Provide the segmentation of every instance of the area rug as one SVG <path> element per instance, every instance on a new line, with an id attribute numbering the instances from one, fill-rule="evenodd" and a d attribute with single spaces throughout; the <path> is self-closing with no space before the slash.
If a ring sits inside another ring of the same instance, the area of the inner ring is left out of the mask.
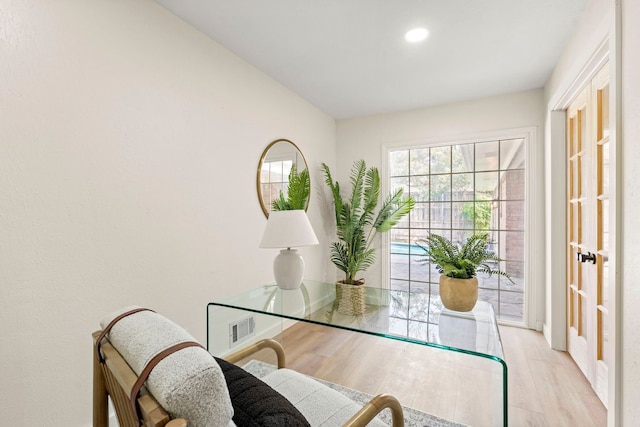
<path id="1" fill-rule="evenodd" d="M 406 427 L 465 427 L 465 425 L 450 421 L 436 416 L 403 406 Z M 313 377 L 312 378 L 340 392 L 359 404 L 364 406 L 372 397 L 371 395 L 346 387 Z M 275 366 L 261 361 L 253 360 L 242 367 L 256 377 L 260 378 L 276 370 Z M 392 425 L 391 414 L 390 410 L 384 410 L 377 417 L 388 425 Z"/>

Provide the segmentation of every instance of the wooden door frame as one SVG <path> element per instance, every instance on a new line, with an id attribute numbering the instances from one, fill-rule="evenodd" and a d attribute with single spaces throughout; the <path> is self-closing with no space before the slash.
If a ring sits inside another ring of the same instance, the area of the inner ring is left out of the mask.
<path id="1" fill-rule="evenodd" d="M 554 349 L 567 351 L 566 239 L 567 225 L 565 221 L 556 221 L 552 224 L 551 218 L 566 218 L 566 116 L 565 112 L 569 104 L 585 85 L 589 83 L 605 62 L 609 60 L 610 72 L 610 96 L 614 99 L 610 102 L 611 188 L 615 190 L 610 194 L 610 204 L 616 215 L 610 215 L 610 247 L 609 256 L 611 272 L 609 279 L 609 297 L 610 301 L 609 320 L 609 341 L 610 355 L 608 385 L 608 426 L 615 426 L 621 418 L 621 359 L 620 339 L 621 329 L 620 306 L 621 239 L 617 227 L 622 224 L 621 171 L 622 160 L 620 146 L 621 124 L 619 119 L 621 106 L 620 69 L 620 9 L 617 5 L 615 32 L 602 42 L 565 91 L 549 103 L 546 154 L 546 188 L 549 205 L 546 209 L 547 224 L 546 229 L 546 274 L 547 284 L 546 305 L 548 316 L 543 331 L 548 342 Z"/>
<path id="2" fill-rule="evenodd" d="M 566 221 L 550 220 L 552 218 L 566 218 L 567 214 L 566 203 L 566 190 L 567 182 L 566 175 L 567 155 L 566 146 L 567 142 L 566 111 L 569 105 L 592 79 L 605 63 L 610 59 L 609 48 L 609 39 L 603 41 L 587 63 L 569 86 L 562 96 L 550 103 L 549 120 L 549 137 L 552 143 L 546 145 L 547 169 L 547 193 L 552 201 L 547 209 L 547 236 L 555 237 L 550 241 L 546 243 L 546 262 L 547 282 L 555 285 L 547 287 L 546 306 L 549 313 L 549 321 L 542 330 L 553 349 L 567 351 L 567 342 L 566 333 L 567 327 L 566 262 L 566 244 L 567 226 Z"/>

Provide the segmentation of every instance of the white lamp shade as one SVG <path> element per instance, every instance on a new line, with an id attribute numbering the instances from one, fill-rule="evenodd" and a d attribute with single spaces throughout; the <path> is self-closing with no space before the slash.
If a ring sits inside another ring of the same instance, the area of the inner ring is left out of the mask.
<path id="1" fill-rule="evenodd" d="M 319 243 L 307 216 L 305 210 L 286 210 L 284 211 L 274 211 L 270 212 L 260 245 L 261 248 L 288 248 L 281 250 L 279 255 L 275 257 L 273 268 L 274 276 L 279 287 L 283 289 L 295 289 L 299 287 L 302 281 L 304 273 L 304 260 L 293 247 L 315 245 Z"/>
<path id="2" fill-rule="evenodd" d="M 271 211 L 259 246 L 261 248 L 286 248 L 315 245 L 319 243 L 305 211 L 303 210 L 285 210 L 283 211 Z"/>

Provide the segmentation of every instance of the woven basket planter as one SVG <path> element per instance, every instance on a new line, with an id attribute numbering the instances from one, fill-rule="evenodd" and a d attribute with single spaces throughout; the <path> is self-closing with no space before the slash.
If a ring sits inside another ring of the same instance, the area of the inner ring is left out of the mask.
<path id="1" fill-rule="evenodd" d="M 365 301 L 365 292 L 364 279 L 360 279 L 358 282 L 363 284 L 357 285 L 353 285 L 341 283 L 342 281 L 336 282 L 336 294 L 337 310 L 339 314 L 355 316 L 353 315 L 364 315 L 366 306 Z"/>

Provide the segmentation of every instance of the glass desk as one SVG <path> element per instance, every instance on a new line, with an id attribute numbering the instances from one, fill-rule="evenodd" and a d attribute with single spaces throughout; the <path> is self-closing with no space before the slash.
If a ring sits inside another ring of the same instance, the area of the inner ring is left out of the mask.
<path id="1" fill-rule="evenodd" d="M 349 294 L 353 287 L 309 280 L 305 280 L 299 290 L 281 290 L 274 284 L 265 285 L 238 295 L 209 303 L 207 307 L 207 349 L 213 354 L 220 356 L 235 350 L 237 344 L 247 344 L 258 339 L 275 336 L 287 326 L 282 321 L 292 324 L 296 321 L 310 323 L 402 341 L 482 358 L 490 363 L 490 370 L 497 370 L 500 377 L 493 401 L 499 401 L 494 412 L 499 412 L 490 424 L 507 426 L 507 369 L 493 307 L 488 302 L 478 301 L 472 312 L 455 312 L 444 308 L 438 296 L 368 287 L 358 287 L 356 295 Z"/>

